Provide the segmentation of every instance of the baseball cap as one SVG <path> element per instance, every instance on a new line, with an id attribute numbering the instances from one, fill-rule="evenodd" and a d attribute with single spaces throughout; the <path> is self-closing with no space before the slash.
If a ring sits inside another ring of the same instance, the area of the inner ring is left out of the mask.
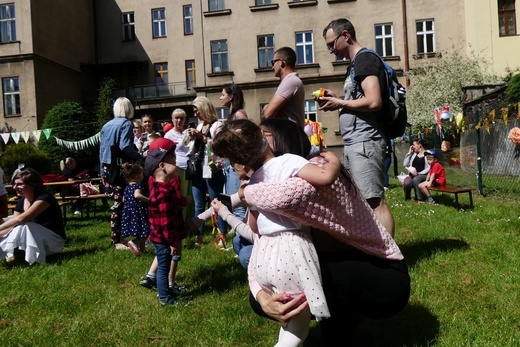
<path id="1" fill-rule="evenodd" d="M 151 142 L 151 143 L 148 148 L 149 153 L 155 149 L 160 148 L 167 150 L 168 150 L 176 145 L 177 143 L 172 141 L 169 139 L 162 137 L 160 137 Z"/>
<path id="2" fill-rule="evenodd" d="M 425 151 L 424 155 L 425 154 L 426 156 L 430 155 L 433 156 L 433 157 L 438 159 L 438 155 L 436 151 L 434 150 L 428 150 L 430 151 Z"/>
<path id="3" fill-rule="evenodd" d="M 148 176 L 151 176 L 160 163 L 167 154 L 171 154 L 175 155 L 175 143 L 168 139 L 162 138 L 154 140 L 150 146 L 148 153 L 145 160 L 145 169 Z M 151 146 L 154 145 L 154 148 Z"/>

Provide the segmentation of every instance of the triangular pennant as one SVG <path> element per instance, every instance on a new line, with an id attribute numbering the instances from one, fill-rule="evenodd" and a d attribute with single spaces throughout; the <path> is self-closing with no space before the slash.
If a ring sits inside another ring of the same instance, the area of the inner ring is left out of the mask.
<path id="1" fill-rule="evenodd" d="M 1 133 L 0 135 L 2 138 L 4 142 L 4 144 L 7 144 L 9 140 L 10 136 L 10 133 Z"/>
<path id="2" fill-rule="evenodd" d="M 21 132 L 21 135 L 25 142 L 27 143 L 29 142 L 30 132 L 28 131 L 24 131 L 26 132 Z"/>
<path id="3" fill-rule="evenodd" d="M 41 130 L 35 130 L 32 132 L 35 139 L 35 142 L 39 142 L 39 141 L 41 134 Z"/>
<path id="4" fill-rule="evenodd" d="M 43 129 L 42 131 L 46 137 L 46 139 L 50 139 L 49 138 L 51 134 L 52 129 Z"/>
<path id="5" fill-rule="evenodd" d="M 14 132 L 16 133 L 11 133 L 11 138 L 12 136 L 13 140 L 16 144 L 18 144 L 20 137 L 20 133 L 18 132 Z"/>

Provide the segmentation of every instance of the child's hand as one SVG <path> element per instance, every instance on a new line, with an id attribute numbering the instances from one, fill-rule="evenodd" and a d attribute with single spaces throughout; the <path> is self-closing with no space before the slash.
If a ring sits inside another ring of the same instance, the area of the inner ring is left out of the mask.
<path id="1" fill-rule="evenodd" d="M 216 214 L 218 214 L 219 210 L 223 207 L 223 204 L 216 198 L 211 202 L 211 206 Z"/>
<path id="2" fill-rule="evenodd" d="M 191 204 L 191 203 L 193 200 L 191 196 L 189 195 L 186 196 L 187 204 Z"/>
<path id="3" fill-rule="evenodd" d="M 170 246 L 171 253 L 172 257 L 174 255 L 176 255 L 177 251 L 176 247 L 174 246 Z"/>

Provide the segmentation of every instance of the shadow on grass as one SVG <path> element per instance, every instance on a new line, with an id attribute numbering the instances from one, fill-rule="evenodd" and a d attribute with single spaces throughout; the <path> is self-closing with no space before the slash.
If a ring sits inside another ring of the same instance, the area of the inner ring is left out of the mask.
<path id="1" fill-rule="evenodd" d="M 215 264 L 212 266 L 206 266 L 198 267 L 196 273 L 196 277 L 192 280 L 197 283 L 197 288 L 191 293 L 195 296 L 202 295 L 209 292 L 216 292 L 223 293 L 239 284 L 247 283 L 247 275 L 241 265 L 237 263 L 223 265 L 221 264 Z"/>
<path id="2" fill-rule="evenodd" d="M 440 324 L 437 318 L 426 308 L 422 306 L 414 305 L 409 304 L 401 313 L 392 318 L 381 320 L 375 320 L 363 319 L 357 333 L 357 337 L 359 345 L 368 347 L 377 346 L 394 347 L 409 346 L 433 346 L 439 331 Z M 305 347 L 323 346 L 323 338 L 320 326 L 316 324 L 310 328 L 309 335 L 304 344 Z"/>
<path id="3" fill-rule="evenodd" d="M 458 201 L 459 199 L 459 204 L 455 203 L 455 198 L 453 194 L 437 193 L 433 192 L 432 196 L 436 203 L 442 205 L 449 206 L 453 207 L 457 209 L 471 210 L 475 207 L 470 205 L 469 198 L 468 194 L 464 193 L 459 194 Z"/>
<path id="4" fill-rule="evenodd" d="M 410 268 L 417 264 L 420 260 L 429 258 L 431 256 L 436 253 L 443 252 L 448 252 L 458 250 L 466 250 L 470 247 L 468 243 L 462 240 L 456 239 L 433 239 L 435 240 L 430 240 L 413 243 L 406 243 L 399 246 L 404 256 L 409 267 Z"/>

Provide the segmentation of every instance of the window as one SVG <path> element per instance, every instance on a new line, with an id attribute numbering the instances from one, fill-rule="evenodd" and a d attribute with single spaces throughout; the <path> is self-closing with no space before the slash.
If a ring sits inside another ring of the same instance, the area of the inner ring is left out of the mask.
<path id="1" fill-rule="evenodd" d="M 196 75 L 195 64 L 195 60 L 186 60 L 185 62 L 186 80 L 186 84 L 188 89 L 196 85 Z"/>
<path id="2" fill-rule="evenodd" d="M 216 109 L 217 115 L 219 120 L 223 120 L 225 121 L 229 115 L 229 109 L 225 107 L 217 107 Z"/>
<path id="3" fill-rule="evenodd" d="M 152 12 L 153 37 L 154 38 L 162 37 L 166 37 L 166 25 L 165 10 L 166 9 L 163 8 L 159 9 L 153 9 Z"/>
<path id="4" fill-rule="evenodd" d="M 318 121 L 317 112 L 317 102 L 314 100 L 306 100 L 305 103 L 305 118 L 306 118 L 314 122 L 316 122 Z"/>
<path id="5" fill-rule="evenodd" d="M 216 40 L 210 42 L 211 50 L 212 73 L 217 73 L 221 72 L 228 71 L 228 55 L 227 40 Z"/>
<path id="6" fill-rule="evenodd" d="M 393 24 L 375 24 L 375 42 L 376 52 L 382 57 L 394 56 L 393 39 Z"/>
<path id="7" fill-rule="evenodd" d="M 214 11 L 223 10 L 225 9 L 225 5 L 224 0 L 209 0 L 209 11 Z"/>
<path id="8" fill-rule="evenodd" d="M 123 41 L 133 41 L 136 39 L 135 34 L 135 29 L 134 12 L 127 12 L 129 13 L 124 13 L 123 12 L 122 17 Z"/>
<path id="9" fill-rule="evenodd" d="M 256 6 L 266 5 L 271 4 L 271 0 L 256 0 L 255 3 Z"/>
<path id="10" fill-rule="evenodd" d="M 314 63 L 313 48 L 313 35 L 311 31 L 307 32 L 296 32 L 296 44 L 297 64 L 310 64 Z"/>
<path id="11" fill-rule="evenodd" d="M 9 42 L 16 41 L 16 37 L 15 14 L 15 8 L 14 4 L 0 4 L 0 42 Z"/>
<path id="12" fill-rule="evenodd" d="M 417 44 L 417 51 L 419 54 L 434 53 L 435 51 L 435 42 L 434 21 L 432 20 L 416 20 Z"/>
<path id="13" fill-rule="evenodd" d="M 258 61 L 259 68 L 264 68 L 271 67 L 271 60 L 273 60 L 274 54 L 274 35 L 264 35 L 260 36 L 257 36 Z"/>
<path id="14" fill-rule="evenodd" d="M 4 116 L 12 116 L 21 114 L 20 102 L 20 98 L 19 77 L 12 77 L 10 78 L 3 78 L 2 81 L 3 90 L 4 112 Z"/>
<path id="15" fill-rule="evenodd" d="M 168 63 L 156 63 L 155 65 L 154 63 L 155 71 L 155 80 L 157 85 L 166 84 L 168 83 Z"/>
<path id="16" fill-rule="evenodd" d="M 184 31 L 184 35 L 189 35 L 193 34 L 193 20 L 192 9 L 192 5 L 184 5 L 183 8 L 183 17 Z"/>
<path id="17" fill-rule="evenodd" d="M 516 35 L 516 23 L 515 4 L 515 0 L 498 0 L 498 8 L 499 30 L 499 35 L 502 36 Z"/>

